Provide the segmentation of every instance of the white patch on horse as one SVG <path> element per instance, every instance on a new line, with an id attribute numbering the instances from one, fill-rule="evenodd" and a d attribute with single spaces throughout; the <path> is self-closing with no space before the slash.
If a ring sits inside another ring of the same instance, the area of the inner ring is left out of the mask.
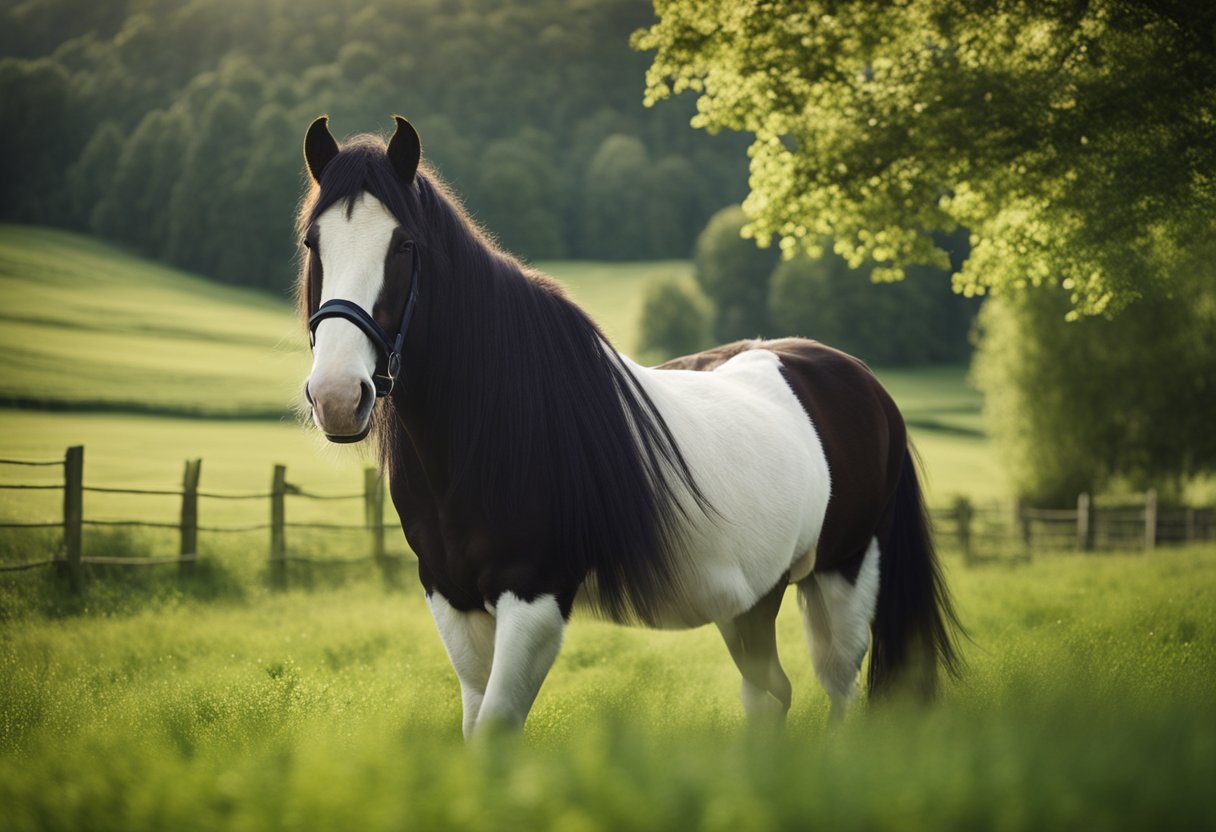
<path id="1" fill-rule="evenodd" d="M 479 734 L 495 728 L 521 729 L 561 646 L 567 624 L 553 595 L 542 595 L 531 601 L 526 601 L 511 592 L 504 592 L 495 605 L 494 662 L 475 729 Z"/>
<path id="2" fill-rule="evenodd" d="M 341 200 L 326 210 L 316 222 L 323 273 L 321 303 L 338 298 L 351 301 L 371 313 L 383 287 L 385 263 L 392 235 L 398 223 L 381 202 L 364 194 L 357 198 L 349 217 L 345 201 Z M 308 389 L 318 427 L 332 435 L 351 435 L 359 433 L 365 427 L 354 419 L 366 385 L 371 386 L 377 358 L 375 350 L 365 333 L 350 321 L 340 318 L 326 318 L 316 327 L 313 368 L 308 380 Z"/>
<path id="3" fill-rule="evenodd" d="M 855 583 L 851 583 L 839 573 L 831 572 L 813 575 L 799 585 L 799 596 L 804 628 L 816 674 L 832 702 L 831 717 L 835 722 L 843 718 L 847 704 L 855 695 L 860 667 L 870 642 L 870 626 L 875 614 L 879 586 L 880 552 L 876 538 L 867 549 Z"/>
<path id="4" fill-rule="evenodd" d="M 741 353 L 710 372 L 643 368 L 622 357 L 665 419 L 692 472 L 693 479 L 715 511 L 705 514 L 688 492 L 677 493 L 688 520 L 675 563 L 681 596 L 660 607 L 659 622 L 662 627 L 682 628 L 729 621 L 749 609 L 814 549 L 826 514 L 830 490 L 828 464 L 816 430 L 780 370 L 780 359 L 768 350 L 752 350 Z"/>
<path id="5" fill-rule="evenodd" d="M 439 592 L 432 592 L 426 598 L 443 644 L 458 678 L 461 687 L 463 716 L 462 724 L 464 736 L 468 739 L 472 734 L 482 705 L 494 658 L 495 621 L 488 613 L 480 611 L 463 612 L 456 610 Z"/>

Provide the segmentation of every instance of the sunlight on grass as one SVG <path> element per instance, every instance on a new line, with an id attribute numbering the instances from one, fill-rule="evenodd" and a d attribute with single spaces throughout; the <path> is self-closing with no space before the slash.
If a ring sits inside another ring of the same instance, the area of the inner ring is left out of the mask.
<path id="1" fill-rule="evenodd" d="M 113 584 L 93 587 L 95 612 L 65 611 L 53 623 L 27 607 L 6 623 L 0 646 L 0 796 L 9 829 L 254 828 L 682 828 L 701 829 L 990 827 L 1000 828 L 1174 826 L 1201 823 L 1216 806 L 1209 783 L 1216 772 L 1216 617 L 1207 599 L 1216 576 L 1216 551 L 1210 547 L 1142 556 L 1047 556 L 1026 567 L 967 570 L 951 559 L 951 581 L 975 643 L 965 647 L 970 673 L 929 712 L 857 707 L 840 731 L 825 731 L 826 698 L 813 680 L 792 596 L 779 619 L 779 639 L 796 698 L 785 738 L 746 730 L 736 696 L 738 678 L 715 632 L 655 633 L 575 618 L 564 650 L 537 702 L 523 741 L 470 749 L 460 742 L 458 688 L 417 589 L 388 593 L 371 581 L 277 594 L 251 587 L 245 595 L 204 601 L 139 588 L 139 604 L 125 610 Z"/>

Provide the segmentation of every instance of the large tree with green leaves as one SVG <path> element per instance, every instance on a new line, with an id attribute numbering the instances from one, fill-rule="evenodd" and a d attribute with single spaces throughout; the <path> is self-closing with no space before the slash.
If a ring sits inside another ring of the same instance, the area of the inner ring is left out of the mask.
<path id="1" fill-rule="evenodd" d="M 1071 315 L 1115 310 L 1154 285 L 1168 292 L 1174 274 L 1213 274 L 1216 207 L 1216 2 L 937 0 L 879 3 L 868 0 L 773 0 L 759 4 L 726 0 L 655 0 L 659 22 L 635 35 L 634 47 L 655 52 L 646 91 L 650 103 L 688 89 L 698 94 L 697 127 L 751 132 L 751 193 L 744 204 L 757 239 L 776 237 L 790 254 L 827 237 L 851 265 L 875 261 L 877 278 L 899 278 L 910 264 L 948 265 L 931 234 L 961 226 L 972 231 L 973 253 L 954 283 L 963 293 L 1008 292 L 1043 283 L 1060 284 L 1068 294 Z"/>

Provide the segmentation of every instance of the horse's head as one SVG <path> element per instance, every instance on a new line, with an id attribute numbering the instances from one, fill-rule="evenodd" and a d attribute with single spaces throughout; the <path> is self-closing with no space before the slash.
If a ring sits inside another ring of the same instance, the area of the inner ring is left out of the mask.
<path id="1" fill-rule="evenodd" d="M 322 116 L 313 122 L 306 135 L 304 150 L 308 171 L 318 187 L 301 214 L 302 245 L 306 248 L 300 293 L 309 321 L 314 363 L 304 389 L 315 423 L 332 442 L 356 442 L 367 436 L 376 398 L 391 393 L 401 367 L 401 351 L 416 301 L 419 254 L 415 231 L 409 227 L 418 202 L 416 178 L 421 152 L 418 134 L 405 118 L 396 117 L 397 129 L 387 145 L 373 137 L 359 137 L 339 147 Z"/>

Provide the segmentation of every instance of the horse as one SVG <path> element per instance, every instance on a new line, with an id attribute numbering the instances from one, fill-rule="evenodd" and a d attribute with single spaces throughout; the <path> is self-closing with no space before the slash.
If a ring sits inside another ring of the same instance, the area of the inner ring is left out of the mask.
<path id="1" fill-rule="evenodd" d="M 479 228 L 423 157 L 418 132 L 400 116 L 390 140 L 363 134 L 338 145 L 323 115 L 308 127 L 303 148 L 311 188 L 298 214 L 301 263 L 297 292 L 314 354 L 304 393 L 316 426 L 333 443 L 361 442 L 372 433 L 430 611 L 461 687 L 464 737 L 521 728 L 559 649 L 575 607 L 618 623 L 663 628 L 717 627 L 741 675 L 741 703 L 750 720 L 784 722 L 793 691 L 777 655 L 775 620 L 788 586 L 796 587 L 814 671 L 831 701 L 829 720 L 840 720 L 854 695 L 867 649 L 870 696 L 909 686 L 931 697 L 941 668 L 957 673 L 956 616 L 938 562 L 904 422 L 893 400 L 863 362 L 810 339 L 745 340 L 652 367 L 641 366 L 622 354 L 555 280 L 513 258 Z"/>

